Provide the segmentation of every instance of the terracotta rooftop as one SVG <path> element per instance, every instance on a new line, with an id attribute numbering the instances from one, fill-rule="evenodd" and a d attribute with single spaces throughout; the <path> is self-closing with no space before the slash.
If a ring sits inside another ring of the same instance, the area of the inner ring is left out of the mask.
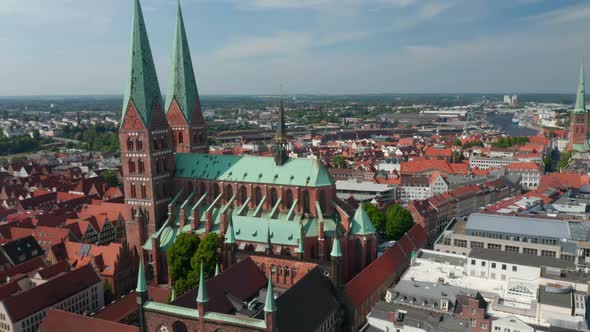
<path id="1" fill-rule="evenodd" d="M 39 332 L 52 332 L 75 331 L 83 330 L 85 332 L 102 332 L 106 331 L 111 332 L 139 332 L 139 328 L 135 326 L 127 325 L 97 318 L 77 314 L 54 309 L 49 309 L 45 317 L 39 327 Z"/>

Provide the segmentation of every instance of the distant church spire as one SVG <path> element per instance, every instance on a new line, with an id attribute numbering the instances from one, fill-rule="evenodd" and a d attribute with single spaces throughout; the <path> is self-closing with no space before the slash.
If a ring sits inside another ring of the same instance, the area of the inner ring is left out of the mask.
<path id="1" fill-rule="evenodd" d="M 277 143 L 284 144 L 288 142 L 288 138 L 286 134 L 285 124 L 284 113 L 283 99 L 281 95 L 279 111 L 279 115 L 276 134 L 274 138 L 275 143 Z"/>
<path id="2" fill-rule="evenodd" d="M 281 166 L 285 164 L 288 160 L 288 156 L 285 150 L 285 146 L 289 140 L 286 134 L 286 130 L 284 114 L 283 99 L 281 95 L 278 121 L 277 126 L 277 130 L 274 139 L 273 147 L 273 151 L 275 162 L 277 166 Z"/>
<path id="3" fill-rule="evenodd" d="M 576 97 L 576 101 L 575 105 L 574 112 L 579 113 L 584 113 L 586 112 L 585 105 L 585 92 L 584 71 L 584 65 L 585 64 L 581 63 L 579 83 Z"/>

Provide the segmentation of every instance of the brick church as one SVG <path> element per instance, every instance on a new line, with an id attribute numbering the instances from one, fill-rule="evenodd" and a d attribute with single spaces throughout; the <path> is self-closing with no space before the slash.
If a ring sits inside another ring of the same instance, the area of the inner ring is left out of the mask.
<path id="1" fill-rule="evenodd" d="M 289 159 L 286 150 L 289 140 L 285 126 L 283 105 L 281 101 L 276 134 L 272 146 L 273 157 L 238 155 L 209 155 L 207 127 L 203 115 L 182 15 L 179 7 L 170 70 L 170 79 L 165 102 L 162 98 L 139 1 L 136 0 L 132 32 L 129 76 L 125 94 L 120 131 L 121 158 L 123 166 L 125 204 L 134 218 L 126 223 L 127 240 L 141 257 L 149 279 L 153 276 L 152 283 L 170 283 L 165 253 L 181 232 L 189 232 L 203 236 L 210 232 L 219 233 L 221 241 L 221 266 L 224 271 L 244 259 L 252 259 L 265 276 L 271 276 L 274 284 L 285 289 L 302 279 L 308 271 L 318 269 L 339 288 L 375 259 L 378 239 L 370 219 L 362 208 L 355 208 L 336 197 L 335 183 L 321 161 L 309 159 Z"/>
<path id="2" fill-rule="evenodd" d="M 569 135 L 568 150 L 572 151 L 575 158 L 590 159 L 590 137 L 588 131 L 588 112 L 585 105 L 585 94 L 584 71 L 583 63 L 580 70 L 579 86 L 577 90 L 575 106 L 571 113 L 571 117 Z"/>

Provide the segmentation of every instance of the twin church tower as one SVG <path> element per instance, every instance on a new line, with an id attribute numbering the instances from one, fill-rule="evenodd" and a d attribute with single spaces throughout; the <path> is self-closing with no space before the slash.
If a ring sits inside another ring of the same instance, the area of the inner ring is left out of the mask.
<path id="1" fill-rule="evenodd" d="M 135 0 L 130 57 L 130 70 L 124 98 L 120 131 L 121 160 L 123 168 L 126 203 L 132 216 L 140 214 L 145 223 L 127 230 L 139 234 L 127 234 L 131 243 L 135 238 L 143 241 L 159 227 L 159 223 L 167 217 L 167 206 L 173 194 L 174 152 L 208 153 L 207 130 L 203 115 L 180 5 L 178 6 L 177 21 L 171 61 L 170 79 L 165 102 L 162 98 L 141 8 L 139 0 Z M 144 243 L 132 243 L 139 246 Z"/>

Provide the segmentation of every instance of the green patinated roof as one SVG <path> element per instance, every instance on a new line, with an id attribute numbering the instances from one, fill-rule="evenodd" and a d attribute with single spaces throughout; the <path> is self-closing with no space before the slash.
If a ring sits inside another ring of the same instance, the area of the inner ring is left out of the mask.
<path id="1" fill-rule="evenodd" d="M 198 290 L 197 301 L 199 303 L 205 303 L 209 301 L 207 290 L 204 273 L 203 261 L 201 259 L 200 269 L 200 273 Z"/>
<path id="2" fill-rule="evenodd" d="M 366 212 L 360 204 L 352 220 L 351 227 L 351 233 L 354 235 L 364 235 L 373 234 L 377 232 L 371 220 Z"/>
<path id="3" fill-rule="evenodd" d="M 573 147 L 573 151 L 578 152 L 588 152 L 590 149 L 590 142 L 586 142 L 583 144 L 573 144 L 572 149 Z"/>
<path id="4" fill-rule="evenodd" d="M 582 63 L 580 70 L 580 75 L 578 88 L 576 96 L 576 101 L 574 111 L 576 113 L 584 113 L 586 112 L 585 105 L 585 93 L 584 72 L 584 67 Z"/>
<path id="5" fill-rule="evenodd" d="M 122 119 L 124 119 L 129 103 L 133 103 L 145 127 L 149 127 L 155 105 L 161 104 L 161 92 L 158 81 L 151 51 L 141 8 L 139 0 L 135 0 L 135 6 L 133 20 L 131 45 L 130 56 L 130 68 L 128 81 L 123 104 Z"/>
<path id="6" fill-rule="evenodd" d="M 163 313 L 170 314 L 175 316 L 187 318 L 192 319 L 198 319 L 199 317 L 198 311 L 194 308 L 189 308 L 167 304 L 150 301 L 148 301 L 143 306 L 145 310 Z"/>
<path id="7" fill-rule="evenodd" d="M 332 249 L 330 255 L 332 257 L 342 257 L 342 253 L 340 241 L 338 238 L 334 237 Z"/>
<path id="8" fill-rule="evenodd" d="M 270 277 L 269 276 L 268 281 L 267 291 L 264 309 L 265 312 L 275 312 L 277 309 L 275 302 L 272 282 L 272 278 Z"/>
<path id="9" fill-rule="evenodd" d="M 205 319 L 210 320 L 226 322 L 227 323 L 241 325 L 259 329 L 264 330 L 266 329 L 266 324 L 264 320 L 238 316 L 236 315 L 227 314 L 212 312 L 206 312 L 205 315 Z"/>
<path id="10" fill-rule="evenodd" d="M 333 181 L 327 170 L 319 160 L 302 158 L 291 159 L 282 166 L 277 166 L 272 157 L 225 155 L 216 155 L 189 153 L 177 153 L 175 157 L 176 163 L 176 177 L 226 181 L 246 182 L 253 183 L 282 185 L 316 187 L 333 185 Z"/>
<path id="11" fill-rule="evenodd" d="M 191 116 L 199 97 L 191 57 L 185 29 L 183 17 L 180 5 L 178 3 L 176 30 L 175 34 L 171 59 L 170 81 L 169 81 L 166 104 L 166 111 L 168 111 L 173 100 L 176 99 L 181 111 L 184 116 L 187 123 L 190 122 Z"/>
<path id="12" fill-rule="evenodd" d="M 189 308 L 167 304 L 149 301 L 144 304 L 143 308 L 148 311 L 161 313 L 195 320 L 199 318 L 199 314 L 197 308 Z M 206 320 L 210 320 L 224 322 L 236 325 L 246 326 L 262 330 L 266 329 L 266 324 L 264 320 L 238 316 L 229 314 L 210 312 L 206 312 L 204 316 Z"/>
<path id="13" fill-rule="evenodd" d="M 138 271 L 137 284 L 136 288 L 136 292 L 146 292 L 147 290 L 147 284 L 146 282 L 144 269 L 142 260 L 140 259 Z"/>

